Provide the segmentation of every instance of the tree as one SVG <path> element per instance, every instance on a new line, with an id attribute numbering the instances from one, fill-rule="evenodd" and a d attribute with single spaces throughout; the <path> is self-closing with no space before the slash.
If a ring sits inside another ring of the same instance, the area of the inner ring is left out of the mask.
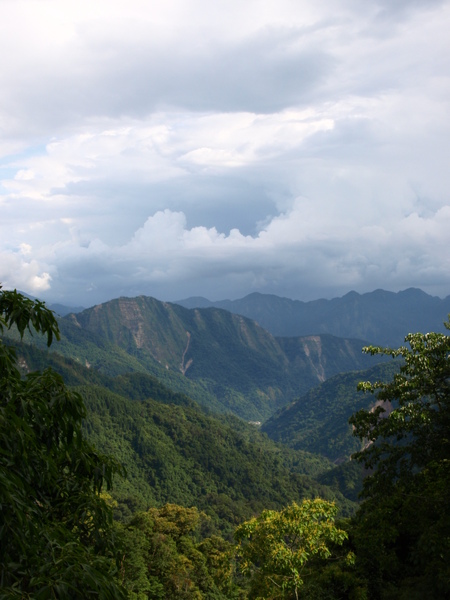
<path id="1" fill-rule="evenodd" d="M 299 505 L 295 503 L 280 511 L 264 510 L 261 515 L 244 523 L 237 528 L 235 535 L 238 545 L 238 555 L 241 559 L 241 571 L 251 577 L 250 598 L 277 599 L 299 597 L 299 591 L 304 582 L 304 578 L 307 573 L 306 567 L 315 558 L 328 559 L 331 555 L 331 546 L 341 546 L 347 538 L 347 533 L 335 526 L 334 521 L 338 508 L 332 503 L 318 498 L 314 500 L 305 500 Z"/>
<path id="2" fill-rule="evenodd" d="M 125 597 L 114 579 L 116 568 L 116 553 L 112 512 L 100 494 L 103 485 L 111 486 L 113 474 L 123 470 L 112 457 L 102 455 L 82 437 L 81 425 L 86 411 L 81 396 L 69 390 L 59 375 L 50 369 L 22 376 L 18 367 L 16 351 L 0 339 L 0 434 L 2 441 L 0 453 L 0 598 L 70 598 L 91 597 L 113 599 Z M 46 335 L 48 346 L 59 337 L 58 324 L 52 312 L 41 302 L 28 299 L 16 292 L 3 291 L 0 286 L 0 334 L 7 328 L 16 327 L 22 338 L 26 330 Z"/>
<path id="3" fill-rule="evenodd" d="M 137 513 L 123 531 L 124 545 L 124 556 L 122 573 L 124 586 L 129 590 L 130 598 L 140 600 L 145 598 L 160 599 L 168 598 L 183 600 L 222 600 L 239 597 L 239 589 L 233 584 L 232 577 L 233 573 L 231 551 L 233 545 L 218 537 L 207 538 L 198 544 L 194 538 L 201 521 L 207 517 L 196 508 L 187 508 L 172 504 L 167 504 L 160 508 L 151 508 L 147 511 Z"/>
<path id="4" fill-rule="evenodd" d="M 450 598 L 450 423 L 450 335 L 437 333 L 406 335 L 407 346 L 396 349 L 373 347 L 364 348 L 367 353 L 390 355 L 401 360 L 399 371 L 390 382 L 361 383 L 358 388 L 377 395 L 376 406 L 371 410 L 360 411 L 350 419 L 354 432 L 364 443 L 364 448 L 354 456 L 368 471 L 363 490 L 364 501 L 357 517 L 358 557 L 370 580 L 373 598 Z M 445 327 L 450 330 L 450 322 L 445 322 Z"/>

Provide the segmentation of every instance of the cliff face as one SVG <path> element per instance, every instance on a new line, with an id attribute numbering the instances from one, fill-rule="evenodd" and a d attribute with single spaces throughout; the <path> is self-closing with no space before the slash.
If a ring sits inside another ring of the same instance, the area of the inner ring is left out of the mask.
<path id="1" fill-rule="evenodd" d="M 339 339 L 329 335 L 320 335 L 292 338 L 276 338 L 255 322 L 240 315 L 216 308 L 190 309 L 142 296 L 135 298 L 120 298 L 67 317 L 62 322 L 76 326 L 78 336 L 88 336 L 99 347 L 107 345 L 131 360 L 139 361 L 140 368 L 149 369 L 153 374 L 155 366 L 195 382 L 200 382 L 211 393 L 225 401 L 232 411 L 242 415 L 240 404 L 243 397 L 254 406 L 253 418 L 263 418 L 270 415 L 273 411 L 329 377 L 344 370 L 360 369 L 367 365 L 367 359 L 361 352 L 363 341 Z M 86 360 L 93 362 L 89 356 L 78 355 L 78 359 L 84 364 Z M 103 360 L 103 371 L 107 368 Z"/>

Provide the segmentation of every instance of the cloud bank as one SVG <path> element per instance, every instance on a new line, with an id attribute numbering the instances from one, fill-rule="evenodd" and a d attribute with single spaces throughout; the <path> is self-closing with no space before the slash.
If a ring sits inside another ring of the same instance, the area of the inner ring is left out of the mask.
<path id="1" fill-rule="evenodd" d="M 338 296 L 352 289 L 362 292 L 378 288 L 397 290 L 415 286 L 442 297 L 450 293 L 448 238 L 450 215 L 450 171 L 448 164 L 450 75 L 449 1 L 325 1 L 317 7 L 306 1 L 228 2 L 183 1 L 153 2 L 23 0 L 5 5 L 0 34 L 1 55 L 12 57 L 0 65 L 0 280 L 5 287 L 15 287 L 53 300 L 89 305 L 122 295 L 146 294 L 170 300 L 199 294 L 215 300 L 260 291 L 304 299 Z"/>

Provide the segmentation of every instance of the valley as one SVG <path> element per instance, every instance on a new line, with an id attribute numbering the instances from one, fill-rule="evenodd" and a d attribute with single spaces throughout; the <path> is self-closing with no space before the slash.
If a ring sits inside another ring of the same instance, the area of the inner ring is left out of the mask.
<path id="1" fill-rule="evenodd" d="M 121 298 L 57 319 L 61 339 L 47 349 L 44 339 L 26 332 L 21 341 L 15 328 L 3 331 L 3 344 L 16 346 L 17 365 L 25 379 L 50 367 L 83 402 L 86 410 L 81 432 L 100 456 L 112 456 L 124 473 L 116 476 L 107 496 L 125 544 L 131 544 L 137 532 L 133 528 L 143 515 L 195 509 L 202 524 L 197 544 L 220 544 L 232 548 L 236 527 L 267 511 L 281 511 L 292 503 L 320 498 L 337 506 L 338 518 L 353 524 L 360 513 L 360 495 L 367 472 L 352 456 L 369 448 L 365 440 L 354 436 L 354 426 L 349 424 L 361 410 L 372 414 L 378 397 L 356 390 L 362 380 L 368 389 L 394 377 L 403 363 L 380 353 L 373 356 L 361 351 L 370 341 L 337 337 L 327 331 L 303 336 L 275 337 L 250 318 L 217 307 L 189 308 L 142 296 L 135 298 Z M 217 598 L 246 597 L 246 586 L 231 576 Z M 177 560 L 186 561 L 185 546 L 179 546 Z M 341 566 L 343 578 L 348 577 L 347 567 Z M 166 577 L 165 566 L 158 577 Z M 351 586 L 359 586 L 357 575 Z"/>
<path id="2" fill-rule="evenodd" d="M 221 309 L 187 309 L 177 305 L 158 301 L 153 298 L 139 297 L 134 299 L 122 298 L 58 319 L 63 339 L 53 349 L 59 353 L 105 374 L 114 375 L 135 371 L 153 375 L 174 391 L 185 393 L 194 400 L 216 411 L 232 413 L 246 420 L 262 421 L 272 415 L 275 411 L 333 375 L 346 371 L 368 368 L 374 361 L 361 352 L 364 341 L 353 339 L 343 339 L 327 334 L 288 338 L 276 338 L 254 321 Z"/>

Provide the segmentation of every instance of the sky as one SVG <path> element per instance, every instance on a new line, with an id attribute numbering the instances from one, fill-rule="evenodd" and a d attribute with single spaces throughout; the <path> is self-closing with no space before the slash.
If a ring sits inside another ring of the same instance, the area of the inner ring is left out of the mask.
<path id="1" fill-rule="evenodd" d="M 91 306 L 119 296 L 149 295 L 167 301 L 202 295 L 212 300 L 240 298 L 255 291 L 304 300 L 339 297 L 352 289 L 362 294 L 379 288 L 396 292 L 413 286 L 440 297 L 450 295 L 450 0 L 75 0 L 0 0 L 0 281 L 5 289 L 17 288 L 37 297 L 74 306 Z"/>

